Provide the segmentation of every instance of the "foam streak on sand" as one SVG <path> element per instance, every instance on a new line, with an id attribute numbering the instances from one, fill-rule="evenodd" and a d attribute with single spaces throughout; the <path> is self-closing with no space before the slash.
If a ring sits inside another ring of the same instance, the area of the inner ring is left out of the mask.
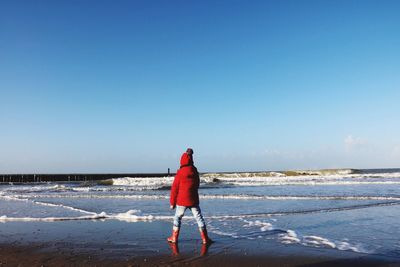
<path id="1" fill-rule="evenodd" d="M 260 231 L 264 232 L 270 230 L 274 229 L 273 228 L 271 223 L 265 222 L 259 220 L 253 221 L 243 220 L 248 224 L 246 224 L 242 227 L 244 227 L 261 226 Z"/>
<path id="2" fill-rule="evenodd" d="M 2 198 L 9 201 L 17 201 L 30 202 L 39 205 L 51 207 L 59 207 L 79 212 L 93 215 L 97 213 L 87 211 L 80 209 L 68 206 L 61 204 L 56 204 L 43 202 L 39 201 L 31 200 L 27 198 L 23 198 L 17 197 L 8 196 L 0 195 L 0 198 Z"/>
<path id="3" fill-rule="evenodd" d="M 0 217 L 0 222 L 41 222 L 39 221 L 48 222 L 62 221 L 83 220 L 92 220 L 105 219 L 106 217 L 101 214 L 96 214 L 94 215 L 88 216 L 68 217 L 45 217 L 41 218 L 37 217 L 38 218 L 32 217 L 8 217 L 4 215 Z"/>
<path id="4" fill-rule="evenodd" d="M 287 230 L 286 233 L 279 234 L 279 240 L 284 244 L 300 244 L 305 246 L 329 248 L 341 250 L 349 250 L 354 252 L 363 253 L 372 253 L 361 246 L 363 245 L 353 245 L 345 241 L 333 241 L 319 236 L 311 235 L 300 236 L 299 234 L 292 230 Z"/>
<path id="5" fill-rule="evenodd" d="M 98 214 L 95 213 L 91 215 L 84 216 L 68 217 L 9 217 L 4 215 L 0 217 L 0 222 L 47 222 L 66 221 L 89 220 L 100 220 L 111 219 L 129 222 L 151 221 L 158 220 L 171 220 L 173 216 L 164 216 L 142 215 L 135 215 L 133 211 L 129 211 L 125 213 L 115 214 L 115 215 L 102 212 Z"/>
<path id="6" fill-rule="evenodd" d="M 239 238 L 250 239 L 261 238 L 263 237 L 262 232 L 270 232 L 277 235 L 280 242 L 287 245 L 294 244 L 299 244 L 304 246 L 315 247 L 328 248 L 342 250 L 348 250 L 359 253 L 372 253 L 361 246 L 363 245 L 353 245 L 346 241 L 333 241 L 329 239 L 322 237 L 314 235 L 305 235 L 303 236 L 297 233 L 293 230 L 287 230 L 275 229 L 271 223 L 260 220 L 255 220 L 255 221 L 243 219 L 242 220 L 245 224 L 241 227 L 246 228 L 259 228 L 258 232 L 251 232 L 247 234 L 241 234 L 234 232 L 225 232 L 215 227 L 211 227 L 210 231 L 215 234 L 223 236 L 228 236 L 236 239 Z"/>

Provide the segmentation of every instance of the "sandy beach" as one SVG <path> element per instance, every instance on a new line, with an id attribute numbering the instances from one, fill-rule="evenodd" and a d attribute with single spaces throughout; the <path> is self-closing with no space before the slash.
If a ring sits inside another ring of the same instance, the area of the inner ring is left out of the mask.
<path id="1" fill-rule="evenodd" d="M 214 236 L 216 242 L 208 246 L 202 245 L 193 227 L 185 226 L 183 230 L 182 237 L 178 245 L 173 245 L 166 242 L 169 228 L 168 222 L 133 223 L 106 221 L 71 222 L 31 223 L 25 227 L 19 222 L 1 224 L 0 266 L 7 266 L 338 266 L 400 266 L 400 260 L 395 258 L 361 254 L 347 251 L 341 251 L 323 248 L 306 248 L 302 246 L 279 244 L 273 241 L 266 242 L 262 241 L 242 239 L 231 240 L 222 237 Z"/>
<path id="2" fill-rule="evenodd" d="M 397 193 L 400 187 L 400 169 L 388 170 L 378 170 L 352 171 L 314 175 L 304 174 L 293 176 L 259 173 L 225 174 L 214 174 L 202 177 L 202 184 L 199 191 L 202 209 L 210 237 L 216 242 L 209 246 L 202 246 L 198 226 L 188 210 L 183 220 L 178 245 L 173 246 L 165 240 L 171 234 L 173 211 L 169 209 L 168 200 L 172 177 L 160 177 L 118 178 L 110 180 L 106 184 L 93 182 L 62 183 L 58 182 L 23 184 L 1 184 L 0 189 L 0 258 L 2 266 L 178 266 L 333 266 L 400 266 L 398 228 L 400 197 Z"/>
<path id="3" fill-rule="evenodd" d="M 42 252 L 39 247 L 19 246 L 8 246 L 0 245 L 0 266 L 289 266 L 386 266 L 400 266 L 398 262 L 385 258 L 358 257 L 341 259 L 337 257 L 321 256 L 308 257 L 300 256 L 277 257 L 272 255 L 261 255 L 257 256 L 237 255 L 227 253 L 212 255 L 207 255 L 202 257 L 194 256 L 170 256 L 166 255 L 162 256 L 137 257 L 126 260 L 116 259 L 110 260 L 98 258 L 97 253 L 83 255 L 71 253 L 67 253 L 61 250 L 50 252 Z"/>

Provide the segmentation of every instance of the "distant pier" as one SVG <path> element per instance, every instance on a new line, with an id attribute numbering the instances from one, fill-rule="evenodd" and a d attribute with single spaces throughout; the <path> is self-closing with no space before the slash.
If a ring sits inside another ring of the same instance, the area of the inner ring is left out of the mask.
<path id="1" fill-rule="evenodd" d="M 115 173 L 99 174 L 80 174 L 76 173 L 70 174 L 0 174 L 0 183 L 24 183 L 47 182 L 52 182 L 59 181 L 57 182 L 93 181 L 104 180 L 113 178 L 134 177 L 165 177 L 170 176 L 175 174 L 169 173 L 121 173 L 113 174 Z"/>

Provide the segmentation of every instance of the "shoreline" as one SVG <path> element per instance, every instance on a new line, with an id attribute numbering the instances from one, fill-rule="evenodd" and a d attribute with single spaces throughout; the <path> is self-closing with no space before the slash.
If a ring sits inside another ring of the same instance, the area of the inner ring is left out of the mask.
<path id="1" fill-rule="evenodd" d="M 271 240 L 265 240 L 233 239 L 214 234 L 210 236 L 216 241 L 209 246 L 203 246 L 194 225 L 185 224 L 178 245 L 169 244 L 166 239 L 170 232 L 170 222 L 142 222 L 130 223 L 114 221 L 71 221 L 67 222 L 33 222 L 29 223 L 11 222 L 0 224 L 0 266 L 113 266 L 215 266 L 221 267 L 240 266 L 285 266 L 289 267 L 316 266 L 385 266 L 389 267 L 400 266 L 400 258 L 370 254 L 358 253 L 350 251 L 319 247 L 309 247 L 295 244 L 287 245 Z"/>
<path id="2" fill-rule="evenodd" d="M 396 266 L 400 266 L 400 261 L 386 257 L 366 255 L 353 256 L 342 258 L 337 255 L 317 255 L 319 254 L 301 256 L 297 255 L 283 256 L 266 254 L 262 255 L 240 255 L 226 251 L 215 254 L 202 256 L 196 255 L 171 255 L 159 255 L 130 257 L 127 259 L 114 258 L 110 259 L 105 259 L 100 257 L 102 250 L 93 251 L 92 253 L 82 253 L 69 251 L 64 248 L 50 249 L 45 248 L 48 244 L 24 246 L 22 245 L 0 244 L 0 266 L 11 266 L 108 266 L 116 267 L 123 266 L 218 266 L 222 267 L 235 266 L 269 266 L 273 267 L 282 266 L 292 267 L 319 266 L 352 266 L 356 267 L 360 266 L 384 266 L 389 267 Z"/>

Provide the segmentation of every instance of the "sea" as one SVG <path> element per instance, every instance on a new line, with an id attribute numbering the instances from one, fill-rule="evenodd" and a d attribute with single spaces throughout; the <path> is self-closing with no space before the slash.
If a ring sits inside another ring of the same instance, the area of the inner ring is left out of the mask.
<path id="1" fill-rule="evenodd" d="M 201 182 L 199 191 L 201 208 L 208 226 L 209 233 L 216 241 L 220 240 L 231 241 L 243 239 L 260 243 L 273 241 L 286 246 L 301 246 L 305 248 L 320 248 L 330 250 L 350 251 L 354 253 L 380 255 L 400 258 L 400 169 L 334 169 L 336 170 L 230 173 L 201 173 Z M 134 227 L 135 223 L 148 224 L 158 221 L 172 222 L 173 211 L 169 210 L 169 193 L 174 176 L 153 178 L 147 177 L 105 179 L 101 181 L 29 183 L 18 184 L 6 183 L 0 184 L 0 233 L 3 225 L 18 222 L 20 228 L 37 222 L 100 221 L 116 221 L 128 223 Z M 187 210 L 183 227 L 195 227 L 195 221 Z M 3 232 L 1 237 L 6 238 L 8 233 Z"/>

